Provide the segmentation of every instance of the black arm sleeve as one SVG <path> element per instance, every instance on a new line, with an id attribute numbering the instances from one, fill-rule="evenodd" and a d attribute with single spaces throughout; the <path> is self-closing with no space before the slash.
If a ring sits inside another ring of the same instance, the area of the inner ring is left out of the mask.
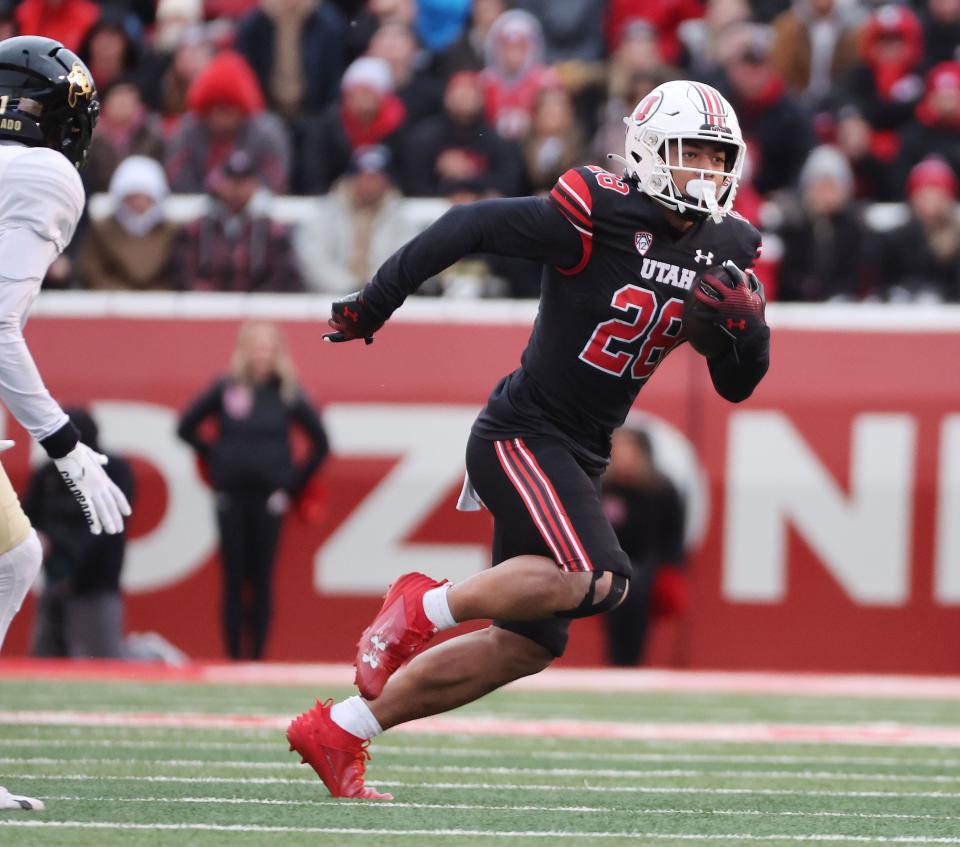
<path id="1" fill-rule="evenodd" d="M 581 258 L 581 239 L 574 228 L 547 199 L 533 197 L 485 200 L 452 208 L 433 224 L 395 253 L 383 264 L 363 291 L 364 303 L 378 319 L 385 321 L 398 306 L 426 280 L 439 273 L 463 257 L 477 252 L 526 259 L 564 267 L 575 265 Z"/>
<path id="2" fill-rule="evenodd" d="M 182 414 L 177 431 L 177 436 L 187 443 L 203 458 L 209 453 L 210 445 L 200 437 L 199 428 L 202 422 L 209 416 L 221 410 L 224 381 L 222 379 L 216 381 L 212 386 L 198 397 Z"/>
<path id="3" fill-rule="evenodd" d="M 730 402 L 738 403 L 748 398 L 766 373 L 769 366 L 770 334 L 769 328 L 765 325 L 760 327 L 748 338 L 741 339 L 735 351 L 732 345 L 729 351 L 720 357 L 708 360 L 708 366 L 713 384 L 717 392 Z"/>
<path id="4" fill-rule="evenodd" d="M 292 410 L 293 417 L 307 435 L 310 441 L 310 451 L 305 461 L 296 468 L 289 493 L 293 496 L 297 495 L 304 487 L 313 473 L 319 468 L 329 454 L 329 442 L 326 432 L 319 415 L 312 405 L 300 394 Z"/>

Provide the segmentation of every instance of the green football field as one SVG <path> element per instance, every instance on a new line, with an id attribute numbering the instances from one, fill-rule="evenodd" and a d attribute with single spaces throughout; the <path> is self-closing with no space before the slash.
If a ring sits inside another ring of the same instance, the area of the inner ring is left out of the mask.
<path id="1" fill-rule="evenodd" d="M 297 845 L 350 847 L 364 845 L 560 845 L 821 844 L 960 844 L 960 748 L 910 745 L 910 730 L 935 728 L 955 737 L 960 729 L 960 703 L 953 698 L 929 699 L 692 693 L 620 693 L 516 690 L 501 692 L 454 714 L 458 718 L 515 726 L 550 718 L 628 727 L 634 724 L 741 727 L 823 725 L 843 737 L 844 727 L 905 733 L 897 744 L 719 742 L 715 740 L 652 740 L 484 734 L 388 733 L 373 744 L 368 781 L 395 794 L 395 803 L 335 801 L 285 747 L 281 722 L 310 705 L 316 692 L 306 686 L 224 685 L 133 680 L 61 681 L 0 674 L 0 785 L 46 801 L 44 813 L 0 812 L 0 845 Z M 341 697 L 347 690 L 327 689 L 324 695 Z"/>

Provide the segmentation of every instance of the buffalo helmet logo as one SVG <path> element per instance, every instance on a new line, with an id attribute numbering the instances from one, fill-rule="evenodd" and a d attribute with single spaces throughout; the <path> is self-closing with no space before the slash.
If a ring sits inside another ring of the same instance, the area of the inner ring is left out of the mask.
<path id="1" fill-rule="evenodd" d="M 72 108 L 76 107 L 78 99 L 81 96 L 88 98 L 93 94 L 95 89 L 93 81 L 84 67 L 78 62 L 74 62 L 70 72 L 67 77 L 69 85 L 68 93 L 67 97 L 68 101 L 68 105 Z"/>

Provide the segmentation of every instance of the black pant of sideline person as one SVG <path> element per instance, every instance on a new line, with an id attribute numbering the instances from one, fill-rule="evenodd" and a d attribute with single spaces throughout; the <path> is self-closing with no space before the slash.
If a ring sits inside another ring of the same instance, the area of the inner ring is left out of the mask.
<path id="1" fill-rule="evenodd" d="M 246 658 L 261 659 L 269 630 L 272 605 L 272 570 L 284 514 L 271 497 L 271 492 L 239 492 L 217 492 L 217 515 L 224 582 L 222 617 L 223 632 L 228 653 L 232 659 Z M 249 640 L 244 645 L 244 633 Z"/>

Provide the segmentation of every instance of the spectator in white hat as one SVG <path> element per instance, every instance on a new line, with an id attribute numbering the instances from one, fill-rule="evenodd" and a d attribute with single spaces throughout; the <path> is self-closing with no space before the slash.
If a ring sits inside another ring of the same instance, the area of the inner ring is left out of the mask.
<path id="1" fill-rule="evenodd" d="M 114 213 L 103 219 L 92 222 L 80 256 L 79 271 L 84 287 L 94 289 L 147 290 L 172 288 L 171 258 L 178 227 L 164 218 L 163 203 L 169 191 L 163 168 L 155 159 L 142 156 L 131 156 L 124 160 L 115 171 L 110 183 L 110 194 L 115 204 Z"/>

